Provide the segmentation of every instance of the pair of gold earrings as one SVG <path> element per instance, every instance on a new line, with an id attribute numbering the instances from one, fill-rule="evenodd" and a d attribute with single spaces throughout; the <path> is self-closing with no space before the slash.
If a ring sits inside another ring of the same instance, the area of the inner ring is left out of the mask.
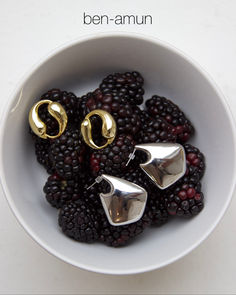
<path id="1" fill-rule="evenodd" d="M 44 139 L 54 139 L 62 135 L 66 128 L 68 122 L 68 118 L 65 110 L 60 103 L 49 100 L 41 100 L 33 105 L 29 113 L 29 123 L 32 130 L 36 135 Z M 84 140 L 87 145 L 94 149 L 101 149 L 112 143 L 114 141 L 116 134 L 116 124 L 112 116 L 107 112 L 103 110 L 98 109 L 93 111 L 86 115 L 86 116 L 81 124 L 81 132 Z M 45 123 L 41 120 L 39 114 L 38 114 L 40 106 L 45 104 L 49 105 L 47 108 L 50 115 L 58 121 L 59 129 L 58 134 L 54 136 L 47 134 L 47 127 Z M 107 141 L 104 145 L 100 146 L 96 145 L 93 140 L 92 133 L 92 125 L 90 119 L 93 115 L 98 115 L 102 121 L 102 135 Z"/>

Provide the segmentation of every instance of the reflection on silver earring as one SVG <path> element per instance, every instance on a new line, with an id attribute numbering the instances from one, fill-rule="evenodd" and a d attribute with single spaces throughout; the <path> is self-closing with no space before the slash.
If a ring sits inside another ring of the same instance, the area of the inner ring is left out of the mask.
<path id="1" fill-rule="evenodd" d="M 134 150 L 132 154 L 130 154 L 128 164 L 130 160 L 134 159 L 134 154 L 136 150 L 141 150 L 147 154 L 147 160 L 145 163 L 141 163 L 140 166 L 142 169 L 153 181 L 161 190 L 166 189 L 177 181 L 185 174 L 186 168 L 186 164 L 185 153 L 184 149 L 180 144 L 172 143 L 149 143 L 147 144 L 142 144 L 136 145 Z"/>
<path id="2" fill-rule="evenodd" d="M 116 226 L 126 225 L 138 221 L 142 216 L 146 205 L 147 197 L 147 193 L 145 189 L 135 184 L 130 182 L 123 179 L 108 175 L 103 174 L 97 177 L 94 184 L 91 185 L 88 189 L 96 183 L 98 183 L 104 180 L 108 182 L 111 188 L 110 192 L 105 194 L 100 192 L 100 198 L 105 212 L 109 222 L 111 225 Z"/>

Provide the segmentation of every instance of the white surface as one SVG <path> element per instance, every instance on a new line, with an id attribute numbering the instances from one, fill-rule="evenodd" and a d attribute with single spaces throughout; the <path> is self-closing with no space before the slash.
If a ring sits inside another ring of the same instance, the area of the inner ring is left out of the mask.
<path id="1" fill-rule="evenodd" d="M 236 48 L 236 22 L 235 17 L 236 1 L 228 1 L 115 1 L 78 1 L 0 1 L 0 50 L 1 106 L 3 106 L 21 76 L 41 57 L 53 48 L 73 38 L 96 31 L 125 30 L 141 32 L 156 36 L 173 44 L 187 53 L 200 63 L 213 77 L 226 95 L 232 111 L 236 114 L 235 88 L 236 66 L 235 58 Z M 163 269 L 149 273 L 125 277 L 114 277 L 85 272 L 64 263 L 48 254 L 27 236 L 15 220 L 3 196 L 0 200 L 1 204 L 0 227 L 2 236 L 0 242 L 1 253 L 0 280 L 0 290 L 2 294 L 10 293 L 19 294 L 25 293 L 58 294 L 68 293 L 75 294 L 135 294 L 182 293 L 191 294 L 222 293 L 232 294 L 236 293 L 235 271 L 236 247 L 236 235 L 235 224 L 236 202 L 234 198 L 223 220 L 211 236 L 199 248 L 183 259 Z M 130 13 L 153 14 L 154 24 L 146 27 L 126 26 L 122 27 L 110 26 L 83 26 L 81 16 L 84 10 L 89 13 Z"/>

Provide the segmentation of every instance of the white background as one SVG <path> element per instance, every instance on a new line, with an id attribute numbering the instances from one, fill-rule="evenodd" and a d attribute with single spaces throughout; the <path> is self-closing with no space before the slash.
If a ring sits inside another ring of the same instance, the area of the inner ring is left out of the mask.
<path id="1" fill-rule="evenodd" d="M 121 0 L 117 1 L 101 0 L 97 1 L 79 0 L 0 0 L 0 79 L 1 90 L 0 101 L 1 111 L 4 111 L 4 106 L 23 74 L 28 71 L 33 64 L 57 46 L 83 35 L 96 32 L 114 30 L 140 32 L 160 38 L 174 45 L 192 57 L 206 69 L 215 80 L 225 95 L 233 113 L 236 115 L 236 15 L 236 0 L 230 0 L 151 0 L 133 1 Z M 130 276 L 110 276 L 87 272 L 71 266 L 50 255 L 33 241 L 18 224 L 10 210 L 1 191 L 0 193 L 0 294 L 7 294 L 236 294 L 236 198 L 232 201 L 228 210 L 223 219 L 211 236 L 194 251 L 179 261 L 165 268 L 148 273 Z M 82 15 L 84 11 L 90 14 L 108 14 L 112 17 L 118 14 L 151 14 L 153 18 L 153 25 L 142 26 L 132 25 L 120 26 L 94 25 L 86 26 L 82 24 Z"/>

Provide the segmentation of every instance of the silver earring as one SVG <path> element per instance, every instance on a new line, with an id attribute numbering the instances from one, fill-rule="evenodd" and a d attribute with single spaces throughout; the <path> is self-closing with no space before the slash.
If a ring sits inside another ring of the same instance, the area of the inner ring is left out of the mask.
<path id="1" fill-rule="evenodd" d="M 132 154 L 130 154 L 128 163 L 126 165 L 134 158 L 134 154 L 136 150 L 141 150 L 147 154 L 147 161 L 140 164 L 141 169 L 148 175 L 159 188 L 163 190 L 167 188 L 177 181 L 185 174 L 186 168 L 186 164 L 185 153 L 184 149 L 180 144 L 170 143 L 150 143 L 146 144 L 142 144 L 136 145 L 134 150 Z"/>
<path id="2" fill-rule="evenodd" d="M 91 185 L 88 189 L 96 183 L 98 183 L 104 180 L 108 182 L 111 188 L 110 192 L 105 194 L 100 193 L 100 198 L 105 212 L 109 222 L 111 225 L 116 226 L 126 225 L 138 221 L 142 216 L 146 205 L 147 197 L 147 193 L 145 189 L 135 184 L 123 179 L 108 175 L 103 174 L 95 179 L 95 183 Z"/>

